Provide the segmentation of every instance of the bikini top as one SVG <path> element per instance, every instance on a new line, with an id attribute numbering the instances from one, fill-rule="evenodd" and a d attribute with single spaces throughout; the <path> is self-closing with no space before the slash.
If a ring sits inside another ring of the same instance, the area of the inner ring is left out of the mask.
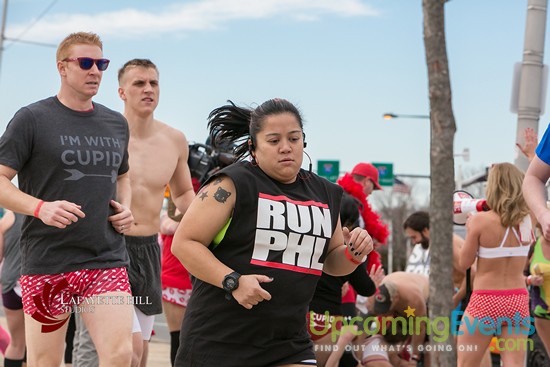
<path id="1" fill-rule="evenodd" d="M 531 221 L 529 216 L 527 216 L 520 225 L 520 232 L 522 236 L 518 235 L 517 231 L 513 228 L 511 228 L 515 236 L 519 243 L 519 246 L 508 247 L 504 247 L 507 238 L 511 227 L 507 228 L 504 236 L 499 247 L 490 248 L 481 246 L 479 246 L 478 253 L 478 257 L 483 258 L 494 258 L 527 256 L 532 242 L 535 239 L 531 229 Z M 522 244 L 522 238 L 529 238 L 529 243 L 525 245 Z"/>

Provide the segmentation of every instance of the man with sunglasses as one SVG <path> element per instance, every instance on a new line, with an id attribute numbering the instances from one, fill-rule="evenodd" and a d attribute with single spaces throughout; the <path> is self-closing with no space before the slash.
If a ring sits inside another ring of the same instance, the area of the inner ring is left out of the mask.
<path id="1" fill-rule="evenodd" d="M 0 206 L 27 215 L 22 227 L 21 246 L 22 260 L 21 279 L 27 347 L 27 362 L 29 366 L 59 366 L 62 360 L 68 315 L 75 308 L 87 325 L 98 352 L 101 365 L 116 366 L 129 366 L 131 361 L 131 336 L 133 312 L 129 300 L 131 294 L 126 269 L 129 261 L 123 234 L 134 223 L 130 208 L 131 194 L 128 170 L 128 150 L 129 130 L 123 115 L 91 101 L 98 91 L 103 74 L 109 63 L 103 56 L 101 39 L 95 34 L 83 32 L 69 34 L 60 44 L 57 51 L 57 68 L 62 82 L 57 95 L 21 108 L 12 119 L 0 140 Z M 17 173 L 19 188 L 10 183 Z"/>

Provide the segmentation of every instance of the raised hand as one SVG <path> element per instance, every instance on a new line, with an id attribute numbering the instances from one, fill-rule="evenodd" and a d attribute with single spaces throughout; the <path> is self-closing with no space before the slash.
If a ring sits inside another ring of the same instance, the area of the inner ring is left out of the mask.
<path id="1" fill-rule="evenodd" d="M 531 128 L 526 128 L 524 131 L 524 145 L 516 144 L 518 148 L 528 159 L 530 162 L 535 156 L 535 150 L 538 144 L 538 140 L 537 133 Z"/>

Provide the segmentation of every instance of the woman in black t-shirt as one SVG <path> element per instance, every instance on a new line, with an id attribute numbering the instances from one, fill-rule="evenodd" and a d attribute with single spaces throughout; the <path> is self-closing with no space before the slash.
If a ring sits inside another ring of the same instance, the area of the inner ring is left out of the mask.
<path id="1" fill-rule="evenodd" d="M 184 216 L 174 238 L 172 251 L 195 278 L 192 294 L 182 328 L 176 366 L 212 366 L 239 367 L 316 365 L 311 341 L 307 332 L 305 318 L 317 281 L 323 271 L 336 275 L 348 274 L 364 261 L 372 248 L 372 240 L 366 231 L 359 228 L 350 231 L 341 227 L 339 216 L 342 188 L 301 168 L 305 144 L 301 115 L 295 106 L 283 99 L 273 99 L 265 102 L 253 111 L 230 104 L 212 111 L 209 122 L 214 144 L 222 144 L 227 141 L 240 142 L 235 149 L 236 158 L 241 160 L 218 172 L 206 182 Z M 251 161 L 242 160 L 250 153 Z"/>

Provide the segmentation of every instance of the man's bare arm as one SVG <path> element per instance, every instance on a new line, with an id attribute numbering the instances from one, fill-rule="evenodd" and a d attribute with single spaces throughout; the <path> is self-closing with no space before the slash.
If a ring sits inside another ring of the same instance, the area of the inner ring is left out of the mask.
<path id="1" fill-rule="evenodd" d="M 188 143 L 183 133 L 179 132 L 177 137 L 178 141 L 178 146 L 182 147 L 181 149 L 176 168 L 169 183 L 171 196 L 174 203 L 180 212 L 184 215 L 195 196 L 195 194 L 192 183 L 191 174 L 187 163 L 189 154 Z"/>
<path id="2" fill-rule="evenodd" d="M 0 164 L 0 206 L 18 213 L 32 216 L 36 207 L 40 201 L 40 199 L 29 195 L 21 191 L 11 182 L 17 173 L 14 169 Z"/>
<path id="3" fill-rule="evenodd" d="M 117 183 L 117 200 L 111 200 L 110 205 L 114 208 L 115 214 L 111 215 L 108 219 L 115 230 L 122 233 L 130 227 L 134 220 L 130 207 L 131 203 L 131 191 L 129 174 L 127 171 L 126 173 L 118 176 Z"/>
<path id="4" fill-rule="evenodd" d="M 117 201 L 125 207 L 130 208 L 131 206 L 131 202 L 132 196 L 130 182 L 129 172 L 127 172 L 118 176 L 117 181 Z"/>
<path id="5" fill-rule="evenodd" d="M 14 169 L 6 166 L 0 165 L 0 206 L 13 211 L 19 213 L 29 216 L 35 216 L 45 224 L 59 228 L 65 228 L 71 224 L 78 221 L 79 218 L 84 218 L 85 214 L 81 211 L 80 205 L 63 200 L 59 200 L 51 202 L 47 202 L 27 194 L 18 189 L 11 181 L 17 173 Z"/>
<path id="6" fill-rule="evenodd" d="M 424 343 L 426 335 L 426 322 L 419 322 L 418 332 L 413 333 L 411 337 L 412 355 L 420 355 L 423 349 L 422 347 Z M 420 292 L 418 294 L 411 298 L 410 303 L 411 303 L 410 307 L 415 309 L 415 317 L 427 317 L 427 310 L 426 301 Z"/>
<path id="7" fill-rule="evenodd" d="M 546 239 L 550 239 L 550 212 L 547 207 L 547 193 L 545 184 L 550 177 L 550 166 L 543 161 L 536 155 L 531 162 L 525 175 L 523 183 L 523 193 L 525 200 L 541 226 L 543 235 Z"/>

